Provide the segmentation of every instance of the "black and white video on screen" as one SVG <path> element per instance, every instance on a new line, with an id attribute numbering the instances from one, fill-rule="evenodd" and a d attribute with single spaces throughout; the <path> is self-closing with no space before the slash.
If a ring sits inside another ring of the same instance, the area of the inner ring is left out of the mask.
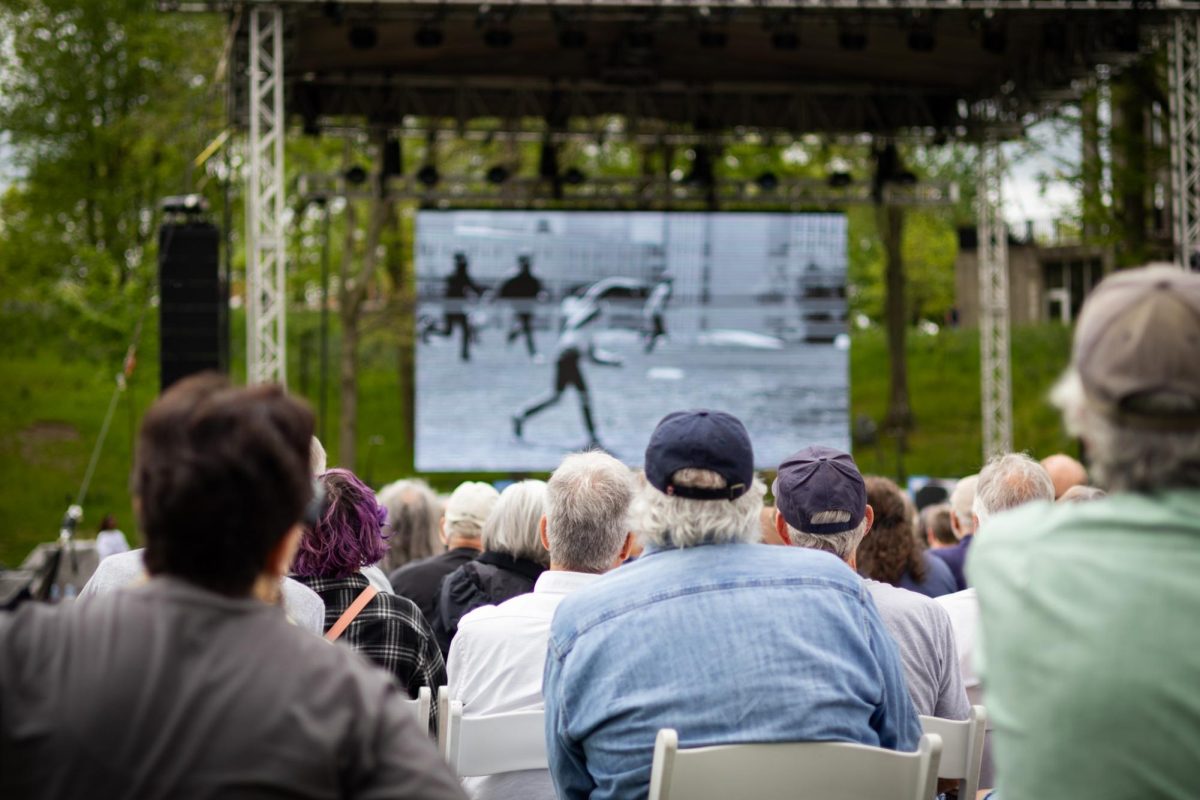
<path id="1" fill-rule="evenodd" d="M 598 446 L 636 467 L 656 422 L 669 411 L 702 407 L 725 410 L 741 418 L 752 436 L 759 468 L 773 468 L 788 454 L 810 443 L 849 449 L 849 398 L 846 290 L 847 224 L 842 214 L 544 211 L 422 210 L 416 220 L 415 266 L 417 283 L 415 461 L 419 471 L 549 471 L 569 452 Z"/>

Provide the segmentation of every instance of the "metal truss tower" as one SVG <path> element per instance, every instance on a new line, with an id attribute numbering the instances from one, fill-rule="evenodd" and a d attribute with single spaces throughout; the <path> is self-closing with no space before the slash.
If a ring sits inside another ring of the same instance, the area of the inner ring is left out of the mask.
<path id="1" fill-rule="evenodd" d="M 247 342 L 247 384 L 274 382 L 286 386 L 286 295 L 285 291 L 286 255 L 284 220 L 284 139 L 287 123 L 284 115 L 283 12 L 278 6 L 256 6 L 251 9 L 249 23 L 249 161 L 247 201 L 247 267 L 246 276 Z"/>
<path id="2" fill-rule="evenodd" d="M 1173 20 L 1168 47 L 1172 191 L 1175 256 L 1179 264 L 1186 269 L 1200 244 L 1200 15 L 1180 14 Z"/>
<path id="3" fill-rule="evenodd" d="M 978 222 L 978 273 L 980 292 L 980 315 L 983 434 L 982 438 L 984 459 L 1012 450 L 1011 383 L 1007 228 L 1003 219 L 1002 186 L 1004 167 L 1001 146 L 995 139 L 989 138 L 979 145 L 977 210 Z"/>

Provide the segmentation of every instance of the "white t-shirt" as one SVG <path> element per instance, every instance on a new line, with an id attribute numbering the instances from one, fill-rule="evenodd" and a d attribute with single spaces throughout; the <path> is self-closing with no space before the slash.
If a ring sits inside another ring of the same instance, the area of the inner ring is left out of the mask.
<path id="1" fill-rule="evenodd" d="M 130 550 L 126 536 L 122 531 L 115 529 L 99 531 L 96 540 L 96 549 L 99 560 L 103 561 L 107 557 Z"/>
<path id="2" fill-rule="evenodd" d="M 965 688 L 972 705 L 984 705 L 981 684 L 975 664 L 978 650 L 979 606 L 975 588 L 969 588 L 962 591 L 942 596 L 935 599 L 949 614 L 955 637 L 960 670 Z"/>

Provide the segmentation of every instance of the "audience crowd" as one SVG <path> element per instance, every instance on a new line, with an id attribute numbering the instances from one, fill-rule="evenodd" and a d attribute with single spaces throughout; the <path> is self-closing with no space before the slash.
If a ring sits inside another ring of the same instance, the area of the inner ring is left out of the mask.
<path id="1" fill-rule="evenodd" d="M 445 499 L 420 480 L 399 481 L 374 492 L 349 470 L 327 468 L 309 409 L 274 386 L 236 388 L 212 374 L 174 384 L 147 412 L 138 437 L 132 486 L 145 549 L 109 554 L 73 604 L 28 604 L 0 618 L 0 797 L 586 798 L 632 800 L 648 794 L 657 731 L 674 728 L 681 748 L 740 743 L 835 741 L 912 752 L 922 735 L 921 716 L 963 721 L 980 705 L 988 718 L 981 784 L 1002 799 L 1194 797 L 1200 739 L 1200 652 L 1192 623 L 1200 607 L 1200 275 L 1149 266 L 1107 277 L 1086 301 L 1075 332 L 1071 363 L 1051 396 L 1087 458 L 1001 453 L 945 490 L 914 497 L 888 478 L 862 475 L 850 454 L 804 441 L 777 467 L 770 490 L 756 474 L 752 439 L 739 419 L 718 410 L 675 411 L 656 426 L 637 473 L 601 450 L 567 455 L 546 482 L 462 483 Z M 544 712 L 546 767 L 458 780 L 431 738 L 449 723 L 435 702 L 428 721 L 412 713 L 421 689 L 443 687 L 468 718 L 528 710 Z"/>

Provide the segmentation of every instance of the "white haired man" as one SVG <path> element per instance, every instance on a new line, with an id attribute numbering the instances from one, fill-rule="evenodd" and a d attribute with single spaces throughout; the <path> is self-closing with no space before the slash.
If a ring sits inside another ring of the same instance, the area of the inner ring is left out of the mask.
<path id="1" fill-rule="evenodd" d="M 1195 796 L 1200 744 L 1200 697 L 1195 688 L 1200 665 L 1195 622 L 1200 613 L 1200 292 L 1200 277 L 1168 266 L 1122 271 L 1105 279 L 1086 300 L 1076 328 L 1070 367 L 1052 394 L 1069 432 L 1083 438 L 1093 479 L 1109 496 L 1087 503 L 1033 504 L 986 522 L 967 570 L 979 596 L 984 651 L 983 676 L 996 729 L 999 789 L 1006 798 L 1158 798 Z"/>
<path id="2" fill-rule="evenodd" d="M 626 523 L 633 487 L 631 470 L 607 454 L 595 451 L 566 456 L 547 483 L 545 510 L 540 522 L 541 545 L 549 552 L 550 569 L 539 576 L 532 591 L 499 604 L 480 607 L 462 618 L 450 648 L 447 672 L 451 697 L 462 702 L 467 715 L 482 715 L 542 709 L 542 680 L 551 620 L 564 597 L 590 584 L 626 560 L 633 540 Z M 514 798 L 555 800 L 554 788 L 547 770 L 531 770 L 467 780 L 468 791 L 476 798 Z"/>
<path id="3" fill-rule="evenodd" d="M 479 482 L 464 482 L 457 487 L 448 500 L 440 524 L 440 537 L 447 548 L 445 552 L 401 566 L 388 577 L 395 593 L 414 601 L 431 624 L 436 618 L 441 583 L 449 574 L 478 557 L 482 550 L 481 534 L 483 526 L 499 499 L 499 492 L 490 484 Z"/>
<path id="4" fill-rule="evenodd" d="M 811 446 L 792 455 L 780 465 L 774 488 L 777 506 L 775 527 L 780 538 L 790 545 L 834 554 L 855 571 L 858 546 L 869 533 L 876 515 L 868 500 L 867 486 L 851 455 L 826 446 Z M 958 720 L 968 717 L 969 707 L 959 671 L 953 632 L 947 612 L 930 597 L 878 581 L 863 579 L 899 652 L 912 700 L 919 714 Z"/>
<path id="5" fill-rule="evenodd" d="M 736 418 L 721 412 L 700 410 L 667 415 L 653 433 L 645 457 L 646 484 L 633 499 L 632 524 L 646 548 L 641 557 L 564 598 L 551 625 L 544 682 L 548 760 L 558 797 L 630 800 L 647 796 L 656 733 L 665 726 L 677 729 L 682 747 L 742 742 L 835 740 L 906 750 L 915 749 L 921 733 L 896 650 L 857 574 L 828 553 L 759 545 L 763 485 L 753 479 L 753 451 L 746 430 Z"/>
<path id="6" fill-rule="evenodd" d="M 949 498 L 951 509 L 951 527 L 959 542 L 953 546 L 930 550 L 931 554 L 943 560 L 949 568 L 954 577 L 957 590 L 961 591 L 966 588 L 964 568 L 967 553 L 971 545 L 976 528 L 976 524 L 972 509 L 979 475 L 971 475 L 962 478 L 957 482 Z"/>

